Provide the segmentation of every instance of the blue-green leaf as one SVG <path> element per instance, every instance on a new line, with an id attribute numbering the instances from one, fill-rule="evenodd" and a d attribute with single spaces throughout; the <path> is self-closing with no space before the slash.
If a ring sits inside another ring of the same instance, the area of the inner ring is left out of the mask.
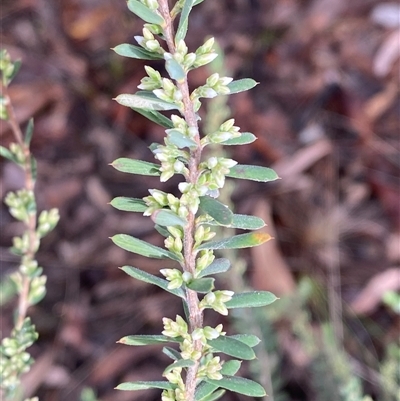
<path id="1" fill-rule="evenodd" d="M 111 163 L 112 167 L 119 171 L 132 174 L 152 176 L 160 176 L 160 165 L 148 162 L 126 158 L 119 158 Z"/>
<path id="2" fill-rule="evenodd" d="M 2 146 L 0 146 L 0 156 L 1 156 L 15 163 L 19 164 L 18 160 L 15 157 L 8 149 Z"/>
<path id="3" fill-rule="evenodd" d="M 181 14 L 178 27 L 175 38 L 176 43 L 185 38 L 187 32 L 188 26 L 188 18 L 192 8 L 195 2 L 195 0 L 185 0 L 184 4 L 183 5 Z"/>
<path id="4" fill-rule="evenodd" d="M 186 76 L 185 72 L 183 68 L 179 62 L 173 58 L 171 58 L 166 60 L 165 66 L 168 73 L 171 78 L 177 81 L 179 81 L 183 80 Z"/>
<path id="5" fill-rule="evenodd" d="M 256 86 L 258 83 L 252 79 L 248 78 L 244 78 L 246 79 L 242 79 L 234 81 L 233 81 L 227 85 L 230 90 L 230 93 L 233 94 L 249 90 Z"/>
<path id="6" fill-rule="evenodd" d="M 214 221 L 207 222 L 207 224 L 215 226 L 223 226 L 233 228 L 248 230 L 256 230 L 261 228 L 265 226 L 265 222 L 261 218 L 254 216 L 243 215 L 237 214 L 233 214 L 231 223 L 227 225 L 223 224 L 219 224 Z"/>
<path id="7" fill-rule="evenodd" d="M 210 216 L 218 223 L 225 225 L 230 225 L 232 221 L 233 215 L 232 211 L 228 207 L 217 200 L 208 196 L 201 196 L 200 199 L 200 206 L 201 210 Z"/>
<path id="8" fill-rule="evenodd" d="M 188 137 L 182 134 L 180 131 L 173 129 L 168 132 L 168 140 L 179 148 L 181 149 L 185 147 L 191 148 L 192 147 L 197 147 L 197 145 L 195 141 Z"/>
<path id="9" fill-rule="evenodd" d="M 138 198 L 122 197 L 115 197 L 110 203 L 113 207 L 117 209 L 122 211 L 135 212 L 142 212 L 142 213 L 147 209 L 147 205 L 146 204 L 143 200 Z"/>
<path id="10" fill-rule="evenodd" d="M 162 54 L 151 52 L 141 47 L 136 46 L 129 44 L 124 43 L 119 45 L 112 49 L 119 55 L 121 56 L 138 59 L 149 60 L 154 60 L 163 59 Z"/>
<path id="11" fill-rule="evenodd" d="M 207 382 L 234 392 L 252 397 L 262 397 L 266 395 L 264 388 L 259 384 L 251 380 L 243 378 L 232 376 L 223 376 L 223 378 L 219 380 L 212 380 L 205 377 L 205 381 Z"/>
<path id="12" fill-rule="evenodd" d="M 166 280 L 131 266 L 124 266 L 120 268 L 125 272 L 125 273 L 134 278 L 141 281 L 151 284 L 155 285 L 185 300 L 185 293 L 182 288 L 173 289 L 169 289 L 168 286 L 169 282 Z"/>
<path id="13" fill-rule="evenodd" d="M 120 390 L 131 391 L 142 390 L 151 389 L 153 388 L 166 390 L 175 389 L 176 386 L 166 381 L 138 381 L 136 382 L 127 382 L 119 384 L 115 389 Z"/>
<path id="14" fill-rule="evenodd" d="M 246 344 L 250 347 L 254 347 L 260 343 L 261 341 L 257 336 L 250 334 L 236 334 L 238 335 L 233 335 L 229 337 L 232 338 L 233 338 Z"/>
<path id="15" fill-rule="evenodd" d="M 177 342 L 175 339 L 161 335 L 130 335 L 122 338 L 117 342 L 119 343 L 131 346 L 140 346 L 147 345 L 160 344 L 172 342 Z"/>
<path id="16" fill-rule="evenodd" d="M 155 12 L 151 10 L 142 3 L 140 1 L 134 0 L 128 0 L 128 7 L 130 11 L 146 22 L 153 24 L 162 25 L 164 24 L 164 20 L 160 15 Z"/>
<path id="17" fill-rule="evenodd" d="M 242 132 L 240 137 L 233 138 L 221 143 L 221 145 L 244 145 L 252 143 L 258 138 L 253 134 L 249 132 Z"/>
<path id="18" fill-rule="evenodd" d="M 170 347 L 163 347 L 163 348 L 162 352 L 166 355 L 173 360 L 177 361 L 181 359 L 181 356 L 179 352 L 174 349 Z"/>
<path id="19" fill-rule="evenodd" d="M 170 226 L 179 226 L 184 227 L 187 225 L 187 221 L 182 218 L 173 212 L 169 210 L 163 209 L 159 209 L 154 212 L 151 216 L 152 220 L 158 225 L 167 227 Z"/>
<path id="20" fill-rule="evenodd" d="M 269 234 L 265 233 L 260 233 L 250 233 L 233 236 L 219 241 L 212 241 L 201 244 L 198 248 L 199 250 L 206 249 L 237 249 L 257 246 L 265 242 L 266 242 L 272 238 Z"/>
<path id="21" fill-rule="evenodd" d="M 197 278 L 199 279 L 195 279 L 185 286 L 189 287 L 188 288 L 200 293 L 207 293 L 213 290 L 214 288 L 214 283 L 215 279 L 213 278 Z"/>
<path id="22" fill-rule="evenodd" d="M 178 261 L 181 261 L 179 257 L 175 254 L 169 251 L 129 235 L 123 234 L 118 234 L 111 237 L 112 241 L 118 246 L 127 251 L 141 255 L 146 257 L 158 259 L 163 259 L 167 258 Z"/>
<path id="23" fill-rule="evenodd" d="M 29 146 L 32 138 L 34 127 L 34 121 L 32 117 L 29 121 L 27 126 L 25 130 L 24 141 L 27 146 Z"/>
<path id="24" fill-rule="evenodd" d="M 173 369 L 178 368 L 185 368 L 193 366 L 195 363 L 194 361 L 185 359 L 181 359 L 171 364 L 164 369 L 163 375 L 172 371 Z"/>
<path id="25" fill-rule="evenodd" d="M 270 292 L 266 291 L 252 291 L 254 292 L 235 293 L 230 301 L 227 301 L 225 304 L 228 309 L 237 308 L 255 307 L 259 307 L 266 306 L 272 303 L 278 299 L 275 295 Z"/>
<path id="26" fill-rule="evenodd" d="M 266 182 L 273 181 L 279 179 L 279 177 L 273 169 L 260 166 L 246 165 L 241 165 L 239 164 L 229 169 L 231 171 L 225 176 L 229 177 L 234 178 L 251 180 L 261 182 Z"/>
<path id="27" fill-rule="evenodd" d="M 216 391 L 215 391 L 201 399 L 201 401 L 215 401 L 222 397 L 226 392 L 226 390 L 221 389 Z"/>
<path id="28" fill-rule="evenodd" d="M 171 120 L 159 112 L 154 110 L 149 110 L 137 108 L 133 108 L 131 109 L 142 115 L 151 121 L 165 128 L 169 129 L 173 128 L 173 124 Z"/>
<path id="29" fill-rule="evenodd" d="M 115 99 L 121 105 L 135 109 L 143 109 L 155 111 L 162 111 L 178 109 L 177 104 L 168 102 L 160 99 L 151 92 L 145 91 L 140 91 L 134 94 L 122 94 L 118 95 Z"/>
<path id="30" fill-rule="evenodd" d="M 217 351 L 222 352 L 228 355 L 244 360 L 251 360 L 256 357 L 254 352 L 251 347 L 244 343 L 234 338 L 222 335 L 217 338 L 212 340 L 208 340 L 207 344 L 213 347 Z"/>
<path id="31" fill-rule="evenodd" d="M 199 273 L 198 278 L 203 277 L 220 273 L 224 273 L 224 272 L 228 271 L 231 266 L 229 259 L 221 258 L 220 259 L 216 259 L 206 268 Z"/>

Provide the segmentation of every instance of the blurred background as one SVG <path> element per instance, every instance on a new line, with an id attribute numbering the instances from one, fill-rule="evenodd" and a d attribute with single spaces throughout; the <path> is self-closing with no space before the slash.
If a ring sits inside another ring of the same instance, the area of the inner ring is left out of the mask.
<path id="1" fill-rule="evenodd" d="M 257 164 L 274 168 L 282 179 L 270 184 L 231 181 L 221 195 L 223 202 L 234 205 L 236 213 L 254 214 L 264 219 L 274 240 L 251 250 L 221 254 L 231 259 L 233 268 L 218 280 L 218 287 L 242 291 L 250 287 L 274 292 L 281 299 L 270 306 L 250 313 L 237 311 L 222 320 L 228 334 L 252 332 L 264 340 L 257 348 L 258 360 L 243 364 L 241 374 L 265 385 L 269 401 L 361 401 L 366 394 L 379 401 L 399 401 L 400 325 L 400 185 L 399 98 L 400 3 L 375 0 L 208 0 L 193 9 L 189 26 L 188 47 L 193 52 L 209 35 L 215 36 L 223 54 L 211 67 L 194 71 L 190 76 L 193 87 L 200 86 L 213 71 L 236 78 L 251 77 L 260 83 L 254 90 L 229 97 L 215 99 L 204 106 L 203 125 L 207 131 L 233 115 L 243 131 L 253 132 L 259 139 L 252 145 L 225 150 L 242 164 Z M 128 277 L 116 267 L 129 264 L 155 274 L 166 265 L 122 251 L 111 243 L 109 236 L 125 232 L 161 246 L 162 240 L 147 217 L 115 211 L 108 203 L 115 196 L 144 197 L 152 187 L 174 192 L 175 179 L 162 185 L 155 179 L 118 173 L 108 163 L 121 156 L 153 161 L 148 145 L 162 141 L 164 130 L 111 100 L 121 93 L 133 93 L 144 74 L 143 62 L 118 56 L 110 49 L 121 43 L 134 43 L 134 36 L 141 33 L 142 22 L 129 12 L 123 0 L 3 0 L 1 6 L 1 45 L 22 62 L 22 68 L 10 89 L 19 122 L 24 127 L 31 116 L 36 120 L 32 148 L 38 163 L 37 193 L 40 210 L 58 207 L 62 218 L 55 231 L 44 239 L 38 258 L 48 278 L 46 298 L 29 311 L 41 337 L 30 350 L 37 362 L 23 381 L 29 394 L 38 394 L 41 401 L 159 401 L 159 391 L 119 392 L 112 389 L 122 381 L 158 380 L 169 361 L 158 346 L 128 347 L 115 342 L 128 334 L 158 334 L 162 329 L 161 317 L 182 314 L 180 302 L 172 296 Z M 8 252 L 13 237 L 24 229 L 9 214 L 3 203 L 0 212 L 2 280 L 18 267 L 18 258 Z M 14 164 L 0 160 L 0 195 L 23 186 L 23 174 Z M 1 336 L 8 335 L 12 327 L 12 312 L 16 304 L 14 298 L 1 301 Z M 3 121 L 0 128 L 2 146 L 14 141 L 9 127 Z M 220 317 L 209 311 L 207 322 L 215 325 Z M 224 400 L 245 400 L 239 395 L 225 394 Z M 163 64 L 150 63 L 157 69 Z"/>

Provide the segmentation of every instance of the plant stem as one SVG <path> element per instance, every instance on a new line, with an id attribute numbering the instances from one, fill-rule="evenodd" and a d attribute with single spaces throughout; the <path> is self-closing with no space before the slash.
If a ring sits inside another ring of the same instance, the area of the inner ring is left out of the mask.
<path id="1" fill-rule="evenodd" d="M 196 134 L 194 139 L 198 145 L 197 148 L 190 153 L 190 158 L 188 167 L 189 171 L 187 181 L 193 185 L 197 182 L 199 175 L 199 166 L 201 158 L 201 152 L 200 137 L 196 114 L 190 96 L 187 76 L 182 80 L 177 82 L 177 86 L 182 94 L 182 99 L 184 106 L 183 115 L 188 125 L 196 129 Z M 194 275 L 196 260 L 196 252 L 194 248 L 195 220 L 195 214 L 189 211 L 188 219 L 188 223 L 184 229 L 184 270 Z M 199 300 L 196 292 L 187 288 L 186 295 L 189 312 L 189 320 L 190 332 L 203 327 L 203 313 L 199 306 Z M 166 23 L 164 33 L 169 52 L 173 55 L 176 51 L 176 45 L 174 41 L 174 32 L 173 23 L 169 9 L 168 0 L 159 0 L 159 10 Z M 199 364 L 198 360 L 194 365 L 189 368 L 187 373 L 185 386 L 187 400 L 194 401 L 195 397 L 196 381 Z M 194 340 L 194 347 L 196 351 L 202 351 L 203 346 L 200 340 Z"/>
<path id="2" fill-rule="evenodd" d="M 2 89 L 8 117 L 8 121 L 16 141 L 23 151 L 24 155 L 24 161 L 23 168 L 25 175 L 25 189 L 33 193 L 35 185 L 32 168 L 32 158 L 29 146 L 29 144 L 24 143 L 23 134 L 17 120 L 10 98 L 7 85 L 2 85 Z M 19 296 L 17 316 L 15 328 L 20 329 L 26 317 L 29 304 L 30 277 L 22 274 L 22 288 Z M 28 221 L 25 223 L 29 241 L 29 248 L 25 255 L 28 259 L 33 260 L 35 255 L 37 239 L 36 229 L 37 219 L 37 214 L 35 210 L 34 212 L 29 213 Z"/>

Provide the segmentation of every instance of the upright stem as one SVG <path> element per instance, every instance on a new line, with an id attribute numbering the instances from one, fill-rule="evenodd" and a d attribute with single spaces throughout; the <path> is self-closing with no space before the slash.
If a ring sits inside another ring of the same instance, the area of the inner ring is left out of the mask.
<path id="1" fill-rule="evenodd" d="M 9 123 L 16 141 L 23 151 L 24 155 L 24 164 L 23 168 L 25 173 L 25 188 L 27 191 L 34 192 L 34 180 L 32 168 L 32 157 L 30 151 L 29 145 L 24 142 L 23 135 L 17 120 L 8 91 L 8 85 L 2 85 L 3 94 L 5 102 Z M 19 296 L 16 329 L 20 329 L 22 326 L 27 314 L 27 310 L 29 306 L 29 301 L 30 279 L 27 275 L 22 275 L 22 288 Z M 37 218 L 37 212 L 31 212 L 25 225 L 29 240 L 29 248 L 25 255 L 30 259 L 33 260 L 35 255 L 37 238 L 36 230 Z"/>
<path id="2" fill-rule="evenodd" d="M 196 114 L 190 96 L 187 75 L 185 78 L 177 83 L 178 88 L 182 94 L 182 99 L 184 106 L 183 115 L 189 127 L 196 128 L 196 134 L 194 139 L 197 143 L 198 147 L 190 153 L 190 158 L 188 167 L 189 171 L 187 182 L 194 184 L 197 182 L 199 175 L 199 166 L 201 159 L 201 154 L 200 137 Z M 195 220 L 195 214 L 189 211 L 187 219 L 188 223 L 184 229 L 184 270 L 193 274 L 195 273 L 196 255 L 194 248 Z M 196 292 L 187 288 L 186 294 L 189 312 L 189 318 L 190 332 L 203 327 L 203 313 L 199 306 L 199 300 Z M 169 52 L 173 55 L 176 51 L 176 46 L 174 40 L 174 32 L 173 23 L 169 9 L 168 0 L 159 0 L 159 10 L 166 23 L 164 33 Z M 199 366 L 198 360 L 195 364 L 188 369 L 185 386 L 187 400 L 194 401 L 195 397 L 196 379 Z M 194 340 L 194 347 L 196 351 L 202 351 L 203 346 L 200 340 Z"/>

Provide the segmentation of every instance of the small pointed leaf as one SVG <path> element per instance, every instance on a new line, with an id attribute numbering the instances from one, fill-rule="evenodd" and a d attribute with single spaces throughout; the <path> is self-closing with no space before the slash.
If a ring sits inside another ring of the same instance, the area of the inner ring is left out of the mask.
<path id="1" fill-rule="evenodd" d="M 119 55 L 125 57 L 147 60 L 152 60 L 163 59 L 163 56 L 160 54 L 154 53 L 147 50 L 141 47 L 136 46 L 129 44 L 124 43 L 119 45 L 112 49 L 113 50 Z"/>
<path id="2" fill-rule="evenodd" d="M 181 66 L 179 62 L 172 58 L 167 60 L 166 61 L 165 66 L 168 73 L 171 78 L 177 81 L 180 81 L 184 79 L 186 75 L 184 70 L 182 66 Z"/>
<path id="3" fill-rule="evenodd" d="M 27 146 L 29 146 L 32 138 L 34 127 L 34 121 L 32 117 L 29 121 L 25 131 L 24 141 Z"/>
<path id="4" fill-rule="evenodd" d="M 185 0 L 184 4 L 183 5 L 178 27 L 175 38 L 176 43 L 185 38 L 187 32 L 188 26 L 188 18 L 191 10 L 195 2 L 195 0 Z"/>
<path id="5" fill-rule="evenodd" d="M 199 279 L 195 279 L 185 286 L 189 287 L 188 288 L 200 293 L 207 293 L 213 290 L 214 288 L 214 283 L 215 279 L 213 278 L 197 278 Z"/>
<path id="6" fill-rule="evenodd" d="M 147 205 L 146 204 L 143 200 L 138 198 L 122 197 L 115 197 L 110 203 L 113 207 L 117 209 L 122 211 L 135 212 L 142 212 L 142 213 L 147 209 Z"/>
<path id="7" fill-rule="evenodd" d="M 221 145 L 244 145 L 252 143 L 258 138 L 253 134 L 249 132 L 242 132 L 240 137 L 233 138 L 221 143 Z"/>
<path id="8" fill-rule="evenodd" d="M 234 81 L 233 81 L 227 85 L 230 90 L 230 94 L 233 94 L 241 92 L 246 91 L 255 87 L 258 83 L 252 79 L 248 78 L 244 78 L 246 79 L 242 79 Z"/>
<path id="9" fill-rule="evenodd" d="M 272 303 L 278 299 L 275 295 L 270 292 L 266 291 L 255 291 L 253 292 L 235 293 L 230 301 L 226 302 L 225 304 L 228 309 L 237 308 L 255 307 L 259 307 L 266 306 Z"/>
<path id="10" fill-rule="evenodd" d="M 218 241 L 212 241 L 201 244 L 198 248 L 199 250 L 206 249 L 236 249 L 252 247 L 257 246 L 263 243 L 268 241 L 272 238 L 269 234 L 265 233 L 248 233 L 231 237 Z"/>
<path id="11" fill-rule="evenodd" d="M 217 338 L 212 340 L 208 340 L 207 344 L 211 346 L 216 350 L 224 353 L 231 356 L 238 358 L 242 360 L 251 360 L 256 357 L 254 352 L 251 347 L 250 347 L 243 342 L 231 337 L 221 335 Z"/>
<path id="12" fill-rule="evenodd" d="M 127 382 L 119 384 L 115 389 L 118 390 L 132 391 L 141 390 L 151 389 L 153 388 L 167 390 L 173 389 L 177 386 L 175 386 L 169 382 L 165 381 L 139 381 L 137 382 Z"/>
<path id="13" fill-rule="evenodd" d="M 126 345 L 135 346 L 139 346 L 156 344 L 160 344 L 172 342 L 177 342 L 175 339 L 161 335 L 129 335 L 131 336 L 126 336 L 121 339 L 117 342 Z"/>
<path id="14" fill-rule="evenodd" d="M 178 109 L 178 106 L 174 103 L 170 103 L 165 101 L 158 98 L 151 92 L 144 91 L 140 91 L 135 94 L 122 94 L 118 95 L 115 99 L 121 105 L 135 109 L 144 109 L 154 111 L 162 111 Z"/>
<path id="15" fill-rule="evenodd" d="M 111 163 L 112 167 L 119 171 L 132 174 L 152 176 L 160 176 L 160 165 L 153 163 L 137 160 L 126 158 L 119 158 Z"/>
<path id="16" fill-rule="evenodd" d="M 181 288 L 173 289 L 169 289 L 168 286 L 169 282 L 166 280 L 131 266 L 124 266 L 120 268 L 125 272 L 125 273 L 134 278 L 141 281 L 158 286 L 166 291 L 171 293 L 185 300 L 185 293 Z"/>
<path id="17" fill-rule="evenodd" d="M 1 156 L 15 163 L 19 164 L 19 163 L 13 154 L 6 148 L 2 146 L 0 146 L 0 156 Z"/>
<path id="18" fill-rule="evenodd" d="M 275 181 L 279 178 L 275 171 L 269 168 L 264 167 L 260 166 L 246 165 L 240 165 L 238 164 L 230 169 L 230 172 L 225 176 L 229 177 L 234 178 L 251 180 L 260 182 L 264 182 Z"/>
<path id="19" fill-rule="evenodd" d="M 172 130 L 168 132 L 168 140 L 179 148 L 181 149 L 185 147 L 189 147 L 189 148 L 197 146 L 196 142 L 190 138 L 184 135 L 180 132 L 177 130 Z"/>
<path id="20" fill-rule="evenodd" d="M 226 206 L 217 200 L 208 196 L 201 196 L 200 199 L 200 206 L 201 210 L 211 216 L 217 223 L 224 225 L 228 225 L 232 223 L 233 214 L 231 210 Z"/>
<path id="21" fill-rule="evenodd" d="M 219 258 L 221 259 L 216 259 L 206 268 L 200 272 L 198 276 L 199 278 L 220 273 L 224 273 L 224 272 L 228 271 L 231 266 L 229 260 L 224 258 Z"/>
<path id="22" fill-rule="evenodd" d="M 151 121 L 165 128 L 169 129 L 173 128 L 173 124 L 171 120 L 159 112 L 154 110 L 149 110 L 137 108 L 133 108 L 131 109 L 142 115 Z"/>
<path id="23" fill-rule="evenodd" d="M 172 371 L 173 369 L 178 368 L 186 368 L 194 365 L 195 363 L 194 361 L 190 360 L 181 359 L 171 364 L 164 369 L 163 375 Z"/>
<path id="24" fill-rule="evenodd" d="M 159 225 L 162 226 L 168 227 L 169 226 L 179 226 L 184 227 L 187 225 L 187 221 L 182 218 L 176 214 L 169 210 L 161 209 L 159 209 L 154 212 L 151 217 L 154 222 Z"/>
<path id="25" fill-rule="evenodd" d="M 130 11 L 146 22 L 153 24 L 162 25 L 164 24 L 164 20 L 160 15 L 155 12 L 151 10 L 142 3 L 140 1 L 134 0 L 128 0 L 128 7 Z"/>
<path id="26" fill-rule="evenodd" d="M 162 352 L 166 355 L 173 360 L 177 361 L 181 359 L 181 356 L 179 352 L 174 349 L 170 347 L 163 347 L 163 348 Z"/>
<path id="27" fill-rule="evenodd" d="M 246 344 L 250 347 L 254 347 L 260 343 L 261 341 L 257 336 L 250 334 L 240 334 L 236 335 L 229 336 L 231 337 L 229 338 L 233 338 Z"/>
<path id="28" fill-rule="evenodd" d="M 179 257 L 173 253 L 169 251 L 129 235 L 123 234 L 117 234 L 111 238 L 114 243 L 121 248 L 130 252 L 138 254 L 146 257 L 158 259 L 163 259 L 168 258 L 173 260 L 180 261 Z"/>
<path id="29" fill-rule="evenodd" d="M 264 388 L 259 384 L 251 380 L 243 378 L 231 376 L 223 376 L 223 378 L 219 380 L 213 380 L 206 378 L 205 381 L 207 382 L 234 392 L 252 397 L 262 397 L 266 395 Z"/>

